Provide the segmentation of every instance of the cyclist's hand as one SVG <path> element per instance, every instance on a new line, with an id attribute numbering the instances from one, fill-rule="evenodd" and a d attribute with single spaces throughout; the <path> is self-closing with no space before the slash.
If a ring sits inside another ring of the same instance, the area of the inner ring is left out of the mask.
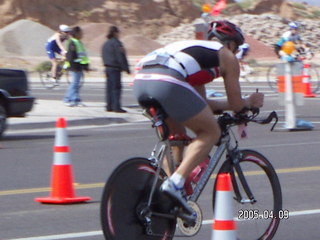
<path id="1" fill-rule="evenodd" d="M 249 99 L 250 108 L 261 108 L 263 106 L 264 100 L 264 94 L 259 92 L 255 92 L 257 93 L 253 93 L 249 96 L 248 101 Z"/>

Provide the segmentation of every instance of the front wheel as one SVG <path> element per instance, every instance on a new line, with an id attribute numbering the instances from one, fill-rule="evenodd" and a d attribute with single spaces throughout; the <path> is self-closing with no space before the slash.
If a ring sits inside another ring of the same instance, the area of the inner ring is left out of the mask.
<path id="1" fill-rule="evenodd" d="M 288 218 L 288 210 L 282 210 L 282 194 L 279 180 L 275 171 L 270 162 L 262 155 L 256 151 L 248 150 L 243 150 L 239 152 L 239 163 L 231 163 L 233 160 L 228 159 L 220 168 L 219 173 L 230 173 L 232 182 L 234 198 L 234 211 L 237 221 L 237 239 L 242 240 L 268 240 L 272 239 L 276 232 L 280 223 L 280 219 L 284 218 Z M 213 202 L 213 206 L 215 206 L 215 195 L 214 193 Z"/>
<path id="2" fill-rule="evenodd" d="M 51 89 L 57 86 L 58 85 L 57 80 L 55 80 L 52 78 L 51 71 L 39 71 L 39 76 L 42 84 L 45 88 L 50 89 Z"/>
<path id="3" fill-rule="evenodd" d="M 171 203 L 164 195 L 160 193 L 158 189 L 164 180 L 165 176 L 164 171 L 160 171 L 160 175 L 156 183 L 155 191 L 151 199 L 151 204 L 147 208 L 157 170 L 148 159 L 142 158 L 134 158 L 126 161 L 117 167 L 108 180 L 104 189 L 102 199 L 100 211 L 101 221 L 103 231 L 105 239 L 112 240 L 137 239 L 142 240 L 171 240 L 174 234 L 176 225 L 176 218 L 166 218 L 157 213 L 162 213 L 164 214 L 172 208 Z"/>

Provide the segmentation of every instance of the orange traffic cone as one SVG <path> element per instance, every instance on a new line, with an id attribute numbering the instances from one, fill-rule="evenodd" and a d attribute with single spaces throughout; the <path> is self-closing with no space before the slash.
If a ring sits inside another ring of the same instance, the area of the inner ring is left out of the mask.
<path id="1" fill-rule="evenodd" d="M 310 71 L 311 65 L 309 64 L 304 64 L 302 80 L 303 84 L 304 93 L 304 97 L 314 97 L 316 96 L 312 93 L 311 89 L 310 76 Z"/>
<path id="2" fill-rule="evenodd" d="M 87 201 L 91 199 L 90 197 L 76 197 L 75 192 L 73 186 L 73 178 L 71 162 L 70 153 L 70 149 L 68 144 L 68 140 L 66 130 L 66 122 L 64 118 L 58 118 L 56 125 L 56 130 L 54 152 L 54 159 L 52 168 L 51 185 L 51 193 L 49 197 L 45 197 L 35 198 L 35 201 L 43 203 L 60 204 L 77 203 Z"/>
<path id="3" fill-rule="evenodd" d="M 232 187 L 230 174 L 226 173 L 218 174 L 217 180 L 216 191 L 216 196 L 214 214 L 214 219 L 212 227 L 213 232 L 211 240 L 221 240 L 219 239 L 228 240 L 236 240 L 236 224 L 233 218 L 233 204 Z"/>

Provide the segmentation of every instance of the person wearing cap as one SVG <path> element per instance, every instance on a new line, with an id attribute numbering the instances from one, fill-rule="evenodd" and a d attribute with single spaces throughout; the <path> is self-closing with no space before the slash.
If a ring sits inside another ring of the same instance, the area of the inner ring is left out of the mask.
<path id="1" fill-rule="evenodd" d="M 56 76 L 58 63 L 56 55 L 57 54 L 63 55 L 64 57 L 67 52 L 63 44 L 63 42 L 67 40 L 69 37 L 69 33 L 72 29 L 68 26 L 63 24 L 59 26 L 59 30 L 52 35 L 48 40 L 46 44 L 46 51 L 49 58 L 52 64 L 51 72 L 52 80 L 52 81 L 56 82 Z"/>
<path id="2" fill-rule="evenodd" d="M 103 63 L 105 67 L 105 72 L 107 80 L 106 85 L 106 111 L 111 112 L 124 113 L 127 111 L 121 108 L 121 92 L 122 88 L 121 83 L 121 72 L 124 71 L 130 74 L 130 71 L 126 54 L 124 47 L 122 43 L 119 39 L 120 30 L 115 26 L 111 26 L 107 35 L 108 40 L 103 44 L 102 49 L 102 57 Z"/>
<path id="3" fill-rule="evenodd" d="M 242 112 L 246 109 L 258 108 L 262 107 L 264 97 L 263 93 L 252 93 L 247 98 L 242 97 L 239 81 L 240 72 L 239 63 L 235 55 L 239 46 L 245 42 L 244 36 L 240 28 L 228 21 L 213 21 L 208 30 L 208 40 L 187 40 L 172 43 L 150 53 L 141 59 L 138 65 L 140 69 L 134 78 L 134 94 L 141 105 L 151 99 L 161 105 L 168 116 L 166 120 L 172 136 L 185 134 L 187 128 L 194 132 L 195 137 L 188 146 L 180 164 L 174 173 L 161 184 L 160 191 L 167 195 L 180 205 L 188 215 L 192 215 L 193 211 L 184 197 L 184 183 L 194 168 L 206 159 L 213 146 L 219 141 L 221 132 L 217 120 L 212 113 L 216 111 L 231 110 L 235 112 Z M 218 77 L 222 77 L 226 91 L 227 99 L 207 99 L 205 85 Z"/>

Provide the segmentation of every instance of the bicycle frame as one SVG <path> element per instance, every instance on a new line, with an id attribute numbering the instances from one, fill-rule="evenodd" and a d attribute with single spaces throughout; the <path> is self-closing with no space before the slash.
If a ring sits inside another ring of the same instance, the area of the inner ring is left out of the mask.
<path id="1" fill-rule="evenodd" d="M 109 226 L 118 223 L 124 228 L 128 227 L 123 222 L 122 216 L 127 210 L 118 205 L 112 203 L 124 200 L 122 194 L 127 192 L 135 197 L 128 207 L 130 220 L 135 216 L 135 222 L 131 231 L 147 240 L 147 236 L 159 237 L 163 239 L 184 236 L 193 236 L 200 230 L 202 219 L 201 209 L 197 202 L 205 187 L 217 167 L 217 175 L 221 173 L 227 173 L 231 175 L 235 205 L 241 209 L 247 209 L 252 212 L 255 207 L 260 207 L 260 199 L 262 199 L 262 206 L 268 205 L 271 210 L 264 210 L 263 206 L 260 211 L 271 213 L 266 217 L 258 219 L 262 220 L 270 218 L 266 226 L 264 220 L 253 234 L 263 237 L 257 239 L 272 239 L 278 227 L 280 219 L 278 214 L 282 206 L 282 201 L 280 184 L 275 171 L 271 164 L 264 156 L 253 150 L 247 149 L 238 149 L 238 139 L 233 132 L 232 126 L 254 122 L 265 125 L 275 119 L 276 121 L 271 130 L 275 125 L 278 119 L 275 112 L 271 112 L 267 118 L 255 119 L 259 112 L 252 110 L 252 114 L 240 113 L 234 116 L 228 113 L 224 113 L 218 119 L 222 134 L 210 160 L 206 159 L 204 164 L 200 165 L 197 172 L 193 172 L 187 179 L 185 187 L 188 204 L 192 210 L 192 214 L 186 211 L 167 196 L 161 193 L 161 185 L 175 170 L 176 159 L 172 151 L 173 146 L 187 145 L 190 141 L 190 137 L 173 136 L 169 135 L 169 130 L 164 120 L 164 114 L 159 108 L 158 111 L 150 111 L 151 120 L 159 138 L 153 149 L 149 158 L 131 158 L 119 166 L 118 170 L 114 172 L 108 181 L 103 194 L 103 204 L 101 208 L 102 223 L 105 236 L 114 235 L 114 229 Z M 245 173 L 257 168 L 264 171 L 269 189 L 266 193 L 272 194 L 269 199 L 264 197 L 265 192 L 256 192 L 254 197 L 251 190 L 259 189 L 260 184 L 247 177 Z M 131 176 L 137 180 L 121 188 L 122 184 L 127 181 L 126 176 Z M 216 192 L 216 185 L 213 189 L 212 203 L 215 210 Z M 245 236 L 249 225 L 245 224 L 239 236 Z M 176 234 L 175 229 L 178 225 L 182 235 Z M 141 189 L 141 184 L 146 184 L 144 189 Z M 115 189 L 118 189 L 120 194 L 115 194 Z M 218 163 L 223 158 L 222 162 Z"/>
<path id="2" fill-rule="evenodd" d="M 196 202 L 199 197 L 207 183 L 216 167 L 218 163 L 221 159 L 226 151 L 228 150 L 227 148 L 229 144 L 229 139 L 225 139 L 227 140 L 223 142 L 219 145 L 214 154 L 211 158 L 207 167 L 203 175 L 198 182 L 194 190 L 193 189 L 193 193 L 190 197 L 190 200 Z"/>
<path id="3" fill-rule="evenodd" d="M 222 158 L 225 152 L 229 152 L 233 149 L 230 143 L 230 138 L 229 134 L 227 134 L 221 138 L 221 141 L 218 147 L 215 151 L 213 156 L 212 156 L 206 169 L 204 173 L 196 185 L 192 195 L 189 198 L 190 201 L 196 202 L 203 190 L 215 169 L 218 163 Z M 157 175 L 155 178 L 150 196 L 149 202 L 150 204 L 153 194 L 156 185 L 157 177 L 163 165 L 165 157 L 166 155 L 170 170 L 170 171 L 174 170 L 174 160 L 172 155 L 170 142 L 168 139 L 163 141 L 159 141 L 155 146 L 153 150 L 149 159 L 158 169 Z"/>
<path id="4" fill-rule="evenodd" d="M 225 132 L 224 136 L 220 139 L 220 143 L 215 151 L 213 156 L 211 157 L 203 175 L 201 177 L 193 190 L 193 194 L 188 197 L 188 200 L 195 202 L 197 201 L 202 192 L 221 159 L 222 159 L 225 153 L 229 154 L 225 161 L 230 161 L 230 164 L 234 166 L 236 172 L 239 177 L 242 186 L 248 198 L 246 200 L 241 196 L 238 185 L 234 180 L 232 183 L 237 201 L 241 203 L 253 203 L 256 201 L 253 195 L 251 190 L 246 181 L 238 160 L 239 156 L 235 155 L 239 153 L 237 142 L 235 148 L 231 143 L 231 138 L 229 133 L 230 129 Z M 174 160 L 172 155 L 170 142 L 171 141 L 167 140 L 157 142 L 154 148 L 149 159 L 157 168 L 157 172 L 152 187 L 148 204 L 150 206 L 155 189 L 158 177 L 162 168 L 166 156 L 169 165 L 170 171 L 174 173 Z M 231 174 L 234 175 L 235 174 L 232 170 Z M 233 175 L 231 179 L 236 179 Z"/>

